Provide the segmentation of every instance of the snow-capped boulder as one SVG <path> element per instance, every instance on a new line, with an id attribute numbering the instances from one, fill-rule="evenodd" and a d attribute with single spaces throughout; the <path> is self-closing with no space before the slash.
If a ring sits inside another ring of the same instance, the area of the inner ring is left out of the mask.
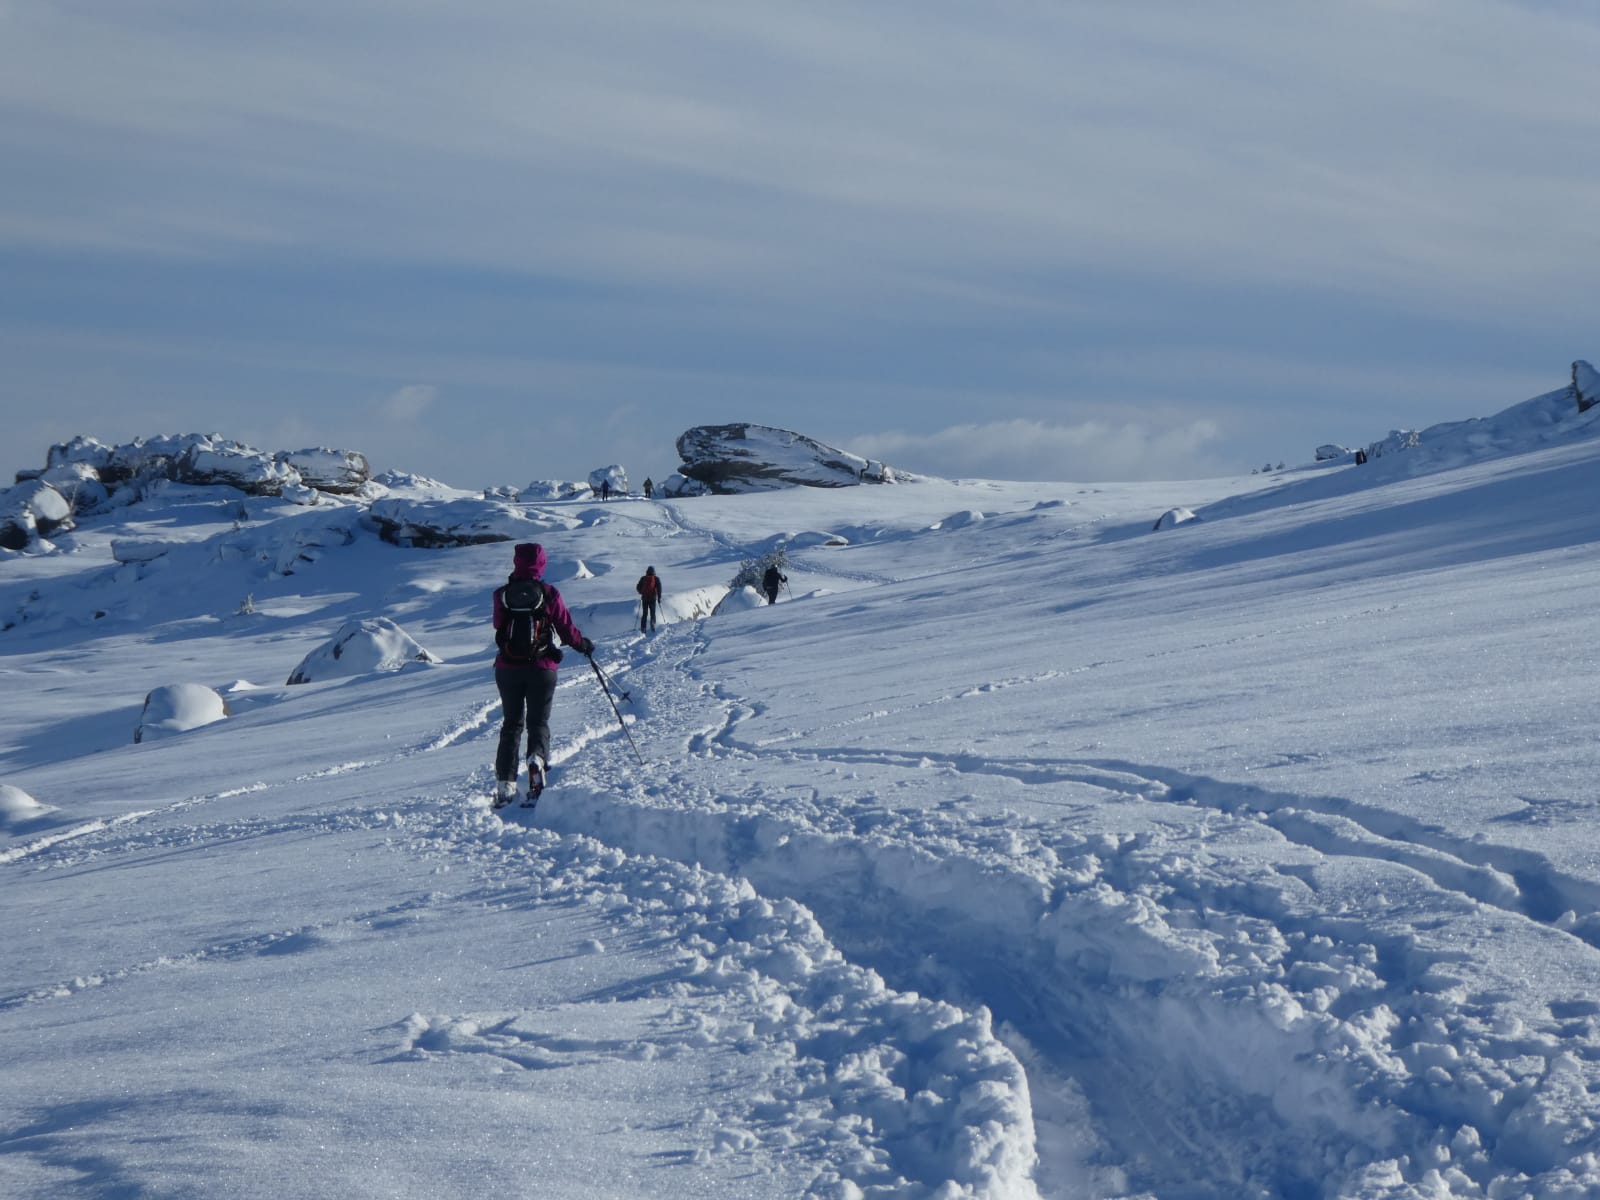
<path id="1" fill-rule="evenodd" d="M 1199 519 L 1194 512 L 1184 507 L 1177 507 L 1164 512 L 1152 528 L 1154 532 L 1173 528 L 1179 525 L 1194 521 Z"/>
<path id="2" fill-rule="evenodd" d="M 442 499 L 460 496 L 462 492 L 440 481 L 412 472 L 399 471 L 390 469 L 373 476 L 372 482 L 394 493 L 402 493 L 413 499 Z"/>
<path id="3" fill-rule="evenodd" d="M 91 511 L 105 504 L 109 496 L 108 490 L 99 477 L 95 468 L 86 462 L 71 462 L 48 467 L 36 477 L 49 484 L 67 500 L 75 515 Z"/>
<path id="4" fill-rule="evenodd" d="M 140 720 L 133 737 L 135 743 L 183 732 L 217 722 L 231 715 L 231 709 L 221 695 L 207 686 L 193 683 L 180 683 L 158 687 L 147 694 Z"/>
<path id="5" fill-rule="evenodd" d="M 275 458 L 294 471 L 305 486 L 336 494 L 355 495 L 372 477 L 371 467 L 365 456 L 356 451 L 321 448 L 310 448 L 280 453 Z"/>
<path id="6" fill-rule="evenodd" d="M 46 469 L 79 464 L 92 468 L 97 474 L 109 464 L 112 456 L 112 448 L 91 437 L 78 436 L 67 442 L 55 444 L 48 448 L 46 459 Z"/>
<path id="7" fill-rule="evenodd" d="M 72 506 L 62 494 L 40 478 L 18 484 L 0 493 L 0 547 L 15 551 L 24 550 L 38 537 L 48 537 L 57 532 L 73 528 Z"/>
<path id="8" fill-rule="evenodd" d="M 756 609 L 767 605 L 767 599 L 752 586 L 742 585 L 727 591 L 724 595 L 712 608 L 712 615 L 724 615 Z"/>
<path id="9" fill-rule="evenodd" d="M 1368 458 L 1377 458 L 1387 453 L 1391 453 L 1418 448 L 1421 438 L 1416 430 L 1393 430 L 1386 438 L 1370 444 L 1367 448 Z"/>
<path id="10" fill-rule="evenodd" d="M 1315 461 L 1322 462 L 1334 460 L 1345 457 L 1351 453 L 1350 448 L 1337 444 L 1325 444 L 1318 447 L 1315 452 Z"/>
<path id="11" fill-rule="evenodd" d="M 324 494 L 321 490 L 301 484 L 284 485 L 279 497 L 287 502 L 306 507 L 313 507 L 317 505 Z"/>
<path id="12" fill-rule="evenodd" d="M 450 500 L 418 500 L 390 497 L 373 503 L 367 512 L 383 540 L 402 546 L 429 548 L 471 545 L 495 542 L 535 540 L 540 532 L 568 526 L 539 515 L 528 514 L 505 503 L 469 498 Z"/>
<path id="13" fill-rule="evenodd" d="M 1587 361 L 1579 360 L 1572 363 L 1572 388 L 1580 414 L 1600 402 L 1600 373 Z"/>
<path id="14" fill-rule="evenodd" d="M 0 829 L 25 823 L 44 814 L 47 808 L 21 788 L 7 784 L 0 784 Z"/>
<path id="15" fill-rule="evenodd" d="M 253 448 L 229 441 L 205 439 L 190 444 L 172 464 L 171 475 L 176 482 L 197 486 L 229 486 L 253 495 L 279 496 L 284 488 L 301 482 L 298 472 L 289 464 Z"/>
<path id="16" fill-rule="evenodd" d="M 197 442 L 211 440 L 203 435 L 165 435 L 118 445 L 113 448 L 105 464 L 97 468 L 102 480 L 109 485 L 142 478 L 165 477 L 170 475 L 172 465 L 189 447 Z"/>
<path id="17" fill-rule="evenodd" d="M 732 494 L 792 486 L 837 487 L 868 483 L 892 483 L 907 477 L 884 465 L 827 445 L 791 431 L 744 423 L 690 428 L 675 443 L 681 459 L 679 474 L 702 483 L 716 494 Z"/>
<path id="18" fill-rule="evenodd" d="M 628 495 L 629 487 L 627 474 L 622 466 L 616 464 L 598 468 L 590 472 L 588 478 L 589 485 L 595 496 L 601 495 L 605 486 L 609 484 L 609 495 Z"/>
<path id="19" fill-rule="evenodd" d="M 434 664 L 444 661 L 420 645 L 395 622 L 386 617 L 358 619 L 348 622 L 326 643 L 306 656 L 286 681 L 288 685 L 295 685 L 386 671 L 395 671 L 415 662 Z"/>
<path id="20" fill-rule="evenodd" d="M 712 494 L 712 489 L 701 481 L 689 478 L 681 474 L 673 473 L 660 485 L 659 494 L 666 498 L 678 498 L 708 495 Z"/>
<path id="21" fill-rule="evenodd" d="M 589 485 L 573 481 L 537 480 L 530 483 L 518 493 L 518 499 L 525 502 L 570 500 L 582 496 L 588 496 L 591 490 Z"/>

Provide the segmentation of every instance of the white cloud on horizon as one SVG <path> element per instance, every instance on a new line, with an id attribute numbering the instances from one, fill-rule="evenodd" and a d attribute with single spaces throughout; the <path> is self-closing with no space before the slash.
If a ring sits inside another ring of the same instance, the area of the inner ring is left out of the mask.
<path id="1" fill-rule="evenodd" d="M 376 405 L 377 413 L 386 421 L 402 424 L 415 424 L 437 398 L 438 390 L 434 385 L 411 384 L 403 386 L 384 397 Z"/>
<path id="2" fill-rule="evenodd" d="M 849 449 L 905 470 L 949 478 L 1073 481 L 1142 481 L 1206 477 L 1225 473 L 1221 463 L 1209 451 L 1223 436 L 1217 423 L 1204 419 L 1158 427 L 1135 422 L 1086 421 L 1070 425 L 1015 419 L 979 424 L 964 424 L 929 433 L 889 432 L 852 437 Z"/>

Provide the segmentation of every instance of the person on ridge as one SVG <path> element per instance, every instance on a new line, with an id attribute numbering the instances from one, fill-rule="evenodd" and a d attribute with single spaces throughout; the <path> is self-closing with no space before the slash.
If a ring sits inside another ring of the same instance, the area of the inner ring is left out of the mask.
<path id="1" fill-rule="evenodd" d="M 514 547 L 514 566 L 507 583 L 493 593 L 493 624 L 498 654 L 494 663 L 495 681 L 502 702 L 503 717 L 495 763 L 497 786 L 494 807 L 502 807 L 516 797 L 521 732 L 527 727 L 529 777 L 526 804 L 532 806 L 545 786 L 550 746 L 549 720 L 562 654 L 551 636 L 558 633 L 563 643 L 590 657 L 595 646 L 576 625 L 557 588 L 541 580 L 547 557 L 540 543 L 521 543 Z"/>
<path id="2" fill-rule="evenodd" d="M 609 479 L 602 480 L 601 491 L 601 497 L 602 501 L 608 501 L 611 493 L 611 485 Z"/>
<path id="3" fill-rule="evenodd" d="M 644 497 L 647 499 L 653 498 L 654 488 L 653 482 L 651 478 L 647 477 L 644 481 L 642 487 Z"/>
<path id="4" fill-rule="evenodd" d="M 780 572 L 776 565 L 770 565 L 763 576 L 763 589 L 767 596 L 769 605 L 775 604 L 780 586 L 787 583 L 787 576 Z"/>
<path id="5" fill-rule="evenodd" d="M 641 608 L 640 629 L 641 633 L 646 632 L 647 619 L 650 632 L 656 629 L 657 611 L 662 592 L 661 582 L 653 566 L 648 566 L 645 574 L 637 581 L 636 590 L 641 598 Z"/>

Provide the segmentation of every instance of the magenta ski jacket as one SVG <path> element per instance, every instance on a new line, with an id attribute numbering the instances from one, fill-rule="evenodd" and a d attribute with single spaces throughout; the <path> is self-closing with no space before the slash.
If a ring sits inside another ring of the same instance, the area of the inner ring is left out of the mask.
<path id="1" fill-rule="evenodd" d="M 558 591 L 553 585 L 545 583 L 545 602 L 550 622 L 563 643 L 570 646 L 579 643 L 583 637 Z M 512 578 L 540 579 L 546 564 L 546 555 L 542 545 L 535 543 L 522 543 L 515 546 Z M 558 669 L 559 659 L 552 657 L 540 658 L 529 664 L 507 662 L 503 655 L 497 655 L 494 663 L 495 669 Z M 493 626 L 496 636 L 510 620 L 510 614 L 503 604 L 503 587 L 495 589 L 493 596 Z"/>

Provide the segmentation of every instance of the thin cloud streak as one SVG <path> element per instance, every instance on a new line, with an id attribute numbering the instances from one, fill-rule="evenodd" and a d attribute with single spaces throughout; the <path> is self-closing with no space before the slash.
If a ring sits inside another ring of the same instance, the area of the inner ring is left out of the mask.
<path id="1" fill-rule="evenodd" d="M 1112 434 L 1153 395 L 1164 405 L 1142 443 L 1163 456 L 1161 429 L 1221 428 L 1201 461 L 1289 457 L 1327 437 L 1326 376 L 1436 379 L 1418 412 L 1396 399 L 1395 425 L 1472 416 L 1532 393 L 1491 394 L 1487 381 L 1554 376 L 1594 335 L 1581 305 L 1599 249 L 1600 164 L 1579 151 L 1600 141 L 1600 23 L 1585 11 L 1484 0 L 1341 0 L 1318 6 L 997 3 L 753 4 L 473 0 L 449 10 L 418 0 L 283 1 L 266 9 L 177 0 L 158 5 L 0 5 L 0 148 L 10 168 L 0 199 L 0 269 L 25 258 L 53 304 L 46 316 L 30 292 L 0 300 L 0 340 L 25 344 L 26 361 L 0 365 L 0 400 L 59 380 L 121 424 L 135 396 L 118 382 L 135 359 L 143 396 L 215 385 L 213 427 L 270 391 L 324 420 L 340 387 L 355 411 L 421 378 L 488 424 L 531 403 L 639 408 L 639 436 L 717 420 L 760 420 L 857 443 L 873 429 L 921 430 L 931 450 L 968 463 L 941 434 L 987 400 L 995 417 L 1061 431 L 1103 421 L 1108 452 L 1142 441 Z M 228 361 L 294 378 L 226 383 Z M 505 451 L 504 473 L 557 473 L 562 463 L 525 464 Z M 86 368 L 51 345 L 106 346 Z M 543 439 L 563 460 L 604 454 Z M 451 451 L 418 436 L 417 452 L 435 458 Z M 1032 474 L 1038 455 L 995 474 Z M 1262 366 L 1286 364 L 1277 387 Z"/>

